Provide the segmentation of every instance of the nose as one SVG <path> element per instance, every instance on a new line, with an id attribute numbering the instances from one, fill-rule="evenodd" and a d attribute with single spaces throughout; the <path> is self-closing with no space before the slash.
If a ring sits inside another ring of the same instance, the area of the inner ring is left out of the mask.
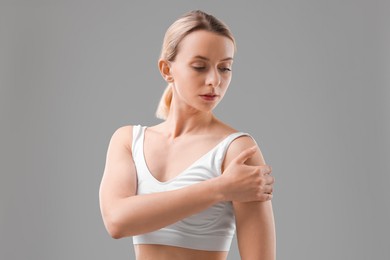
<path id="1" fill-rule="evenodd" d="M 217 68 L 213 69 L 210 69 L 207 75 L 206 84 L 209 86 L 216 87 L 220 85 L 221 81 L 221 76 Z"/>

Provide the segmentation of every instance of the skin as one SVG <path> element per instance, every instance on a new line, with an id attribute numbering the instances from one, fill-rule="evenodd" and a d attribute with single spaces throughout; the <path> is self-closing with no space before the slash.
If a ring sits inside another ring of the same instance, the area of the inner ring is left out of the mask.
<path id="1" fill-rule="evenodd" d="M 236 217 L 237 235 L 241 259 L 275 259 L 275 227 L 271 201 L 273 178 L 270 174 L 271 170 L 266 164 L 259 148 L 251 138 L 246 136 L 235 139 L 229 147 L 222 165 L 222 175 L 218 177 L 177 190 L 145 195 L 136 195 L 136 173 L 131 154 L 132 126 L 123 126 L 115 131 L 110 141 L 103 178 L 100 189 L 100 205 L 105 226 L 112 237 L 118 238 L 136 235 L 156 230 L 203 210 L 220 201 L 232 201 Z M 229 38 L 202 30 L 190 33 L 179 43 L 179 51 L 173 62 L 159 60 L 159 69 L 164 79 L 173 84 L 173 96 L 170 111 L 167 120 L 160 124 L 147 128 L 145 133 L 144 148 L 145 161 L 154 177 L 163 182 L 172 179 L 216 145 L 228 135 L 237 131 L 216 118 L 212 112 L 222 99 L 230 83 L 234 49 L 233 43 Z M 135 245 L 135 249 L 137 260 L 157 259 L 166 260 L 183 259 L 226 260 L 227 252 L 204 251 L 163 245 Z M 213 98 L 204 97 L 208 94 L 217 95 Z"/>

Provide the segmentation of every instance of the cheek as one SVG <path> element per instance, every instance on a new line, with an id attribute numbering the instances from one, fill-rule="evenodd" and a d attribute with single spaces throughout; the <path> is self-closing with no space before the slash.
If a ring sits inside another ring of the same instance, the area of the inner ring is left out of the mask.
<path id="1" fill-rule="evenodd" d="M 232 80 L 231 74 L 229 75 L 223 76 L 223 81 L 222 83 L 224 88 L 228 88 L 229 84 L 230 86 L 231 78 Z"/>
<path id="2" fill-rule="evenodd" d="M 182 83 L 186 83 L 188 84 L 190 82 L 201 80 L 203 76 L 199 73 L 189 68 L 185 68 L 181 67 L 180 69 L 175 71 L 174 79 L 181 82 Z"/>
<path id="3" fill-rule="evenodd" d="M 200 73 L 196 71 L 193 71 L 189 70 L 184 74 L 183 74 L 181 78 L 183 83 L 189 86 L 195 87 L 197 88 L 203 86 L 205 86 L 204 85 L 206 81 L 206 77 L 204 73 Z"/>

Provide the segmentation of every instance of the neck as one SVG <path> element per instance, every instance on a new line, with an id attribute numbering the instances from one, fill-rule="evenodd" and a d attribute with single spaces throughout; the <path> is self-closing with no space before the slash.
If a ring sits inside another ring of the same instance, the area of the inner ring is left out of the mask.
<path id="1" fill-rule="evenodd" d="M 204 132 L 205 128 L 207 128 L 217 121 L 217 120 L 210 110 L 210 112 L 203 112 L 190 108 L 184 109 L 180 109 L 174 106 L 173 102 L 172 102 L 169 114 L 164 124 L 165 131 L 167 131 L 170 138 L 174 139 L 182 135 L 189 134 L 196 134 Z"/>

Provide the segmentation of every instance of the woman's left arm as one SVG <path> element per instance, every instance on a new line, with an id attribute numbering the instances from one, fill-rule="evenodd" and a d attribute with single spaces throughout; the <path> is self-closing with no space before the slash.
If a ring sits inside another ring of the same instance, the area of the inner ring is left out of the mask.
<path id="1" fill-rule="evenodd" d="M 276 239 L 274 218 L 271 200 L 263 202 L 249 202 L 243 203 L 237 202 L 233 202 L 234 211 L 235 213 L 237 234 L 238 246 L 242 260 L 276 260 Z M 255 145 L 255 143 L 253 139 L 249 137 L 241 137 L 234 141 L 230 146 L 227 152 L 223 166 L 224 169 L 233 158 L 237 156 L 242 150 Z M 245 164 L 252 165 L 265 165 L 265 161 L 259 148 L 254 156 L 246 161 Z"/>

